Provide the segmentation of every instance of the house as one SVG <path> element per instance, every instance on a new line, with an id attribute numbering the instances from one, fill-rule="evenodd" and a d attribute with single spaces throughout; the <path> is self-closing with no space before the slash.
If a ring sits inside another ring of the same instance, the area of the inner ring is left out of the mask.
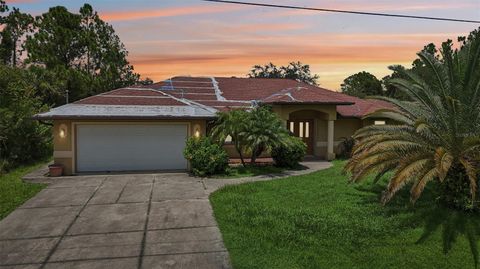
<path id="1" fill-rule="evenodd" d="M 206 135 L 210 122 L 215 119 L 217 112 L 249 107 L 261 103 L 271 105 L 290 131 L 304 140 L 308 147 L 308 154 L 331 160 L 335 157 L 336 147 L 344 137 L 348 137 L 364 125 L 373 124 L 372 120 L 362 119 L 367 114 L 391 105 L 381 101 L 364 100 L 293 80 L 284 79 L 237 78 L 215 77 L 174 77 L 174 78 L 147 86 L 137 86 L 119 89 L 86 98 L 73 103 L 54 108 L 48 112 L 35 115 L 36 120 L 53 120 L 54 146 L 54 162 L 64 166 L 64 173 L 68 175 L 83 172 L 142 170 L 185 170 L 189 165 L 182 155 L 186 137 Z M 232 156 L 236 153 L 226 144 L 227 151 Z M 381 119 L 377 123 L 385 123 Z"/>

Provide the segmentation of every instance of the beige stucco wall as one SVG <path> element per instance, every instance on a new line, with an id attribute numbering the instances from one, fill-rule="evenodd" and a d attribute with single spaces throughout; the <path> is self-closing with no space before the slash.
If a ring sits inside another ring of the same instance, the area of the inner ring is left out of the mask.
<path id="1" fill-rule="evenodd" d="M 196 126 L 198 126 L 202 136 L 206 135 L 206 120 L 140 120 L 132 121 L 112 120 L 108 121 L 96 120 L 77 120 L 73 121 L 69 120 L 55 120 L 53 128 L 54 154 L 54 163 L 63 165 L 64 169 L 64 175 L 70 175 L 75 173 L 75 136 L 76 138 L 75 127 L 78 124 L 120 124 L 135 125 L 152 123 L 150 124 L 167 123 L 188 123 L 190 127 L 188 135 L 193 137 Z M 60 130 L 61 126 L 67 130 L 66 137 L 62 138 L 60 136 Z"/>
<path id="2" fill-rule="evenodd" d="M 233 158 L 235 159 L 240 158 L 240 157 L 233 144 L 229 143 L 223 146 L 229 157 L 229 158 Z M 270 152 L 268 151 L 264 151 L 260 156 L 260 158 L 265 158 L 270 157 Z M 242 152 L 243 157 L 245 158 L 249 158 L 251 157 L 251 153 L 249 152 Z"/>

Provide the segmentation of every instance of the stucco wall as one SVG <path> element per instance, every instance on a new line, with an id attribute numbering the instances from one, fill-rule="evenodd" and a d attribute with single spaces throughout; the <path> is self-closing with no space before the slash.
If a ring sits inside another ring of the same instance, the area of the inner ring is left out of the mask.
<path id="1" fill-rule="evenodd" d="M 236 159 L 240 157 L 233 144 L 229 143 L 223 146 L 229 157 L 232 158 Z M 271 152 L 265 151 L 260 155 L 260 158 L 266 158 L 271 156 L 270 153 Z M 251 153 L 247 152 L 242 152 L 243 157 L 245 158 L 249 158 L 251 157 Z"/>
<path id="2" fill-rule="evenodd" d="M 54 144 L 54 163 L 63 165 L 64 169 L 64 175 L 70 175 L 75 173 L 75 139 L 76 135 L 75 130 L 75 125 L 84 123 L 99 124 L 124 124 L 129 125 L 166 123 L 189 123 L 190 127 L 188 136 L 193 136 L 195 132 L 195 128 L 199 128 L 202 136 L 206 135 L 206 120 L 147 120 L 127 121 L 113 120 L 109 121 L 79 120 L 74 121 L 68 120 L 55 120 L 53 128 Z M 62 128 L 66 129 L 66 135 L 64 138 L 60 137 L 60 129 Z"/>

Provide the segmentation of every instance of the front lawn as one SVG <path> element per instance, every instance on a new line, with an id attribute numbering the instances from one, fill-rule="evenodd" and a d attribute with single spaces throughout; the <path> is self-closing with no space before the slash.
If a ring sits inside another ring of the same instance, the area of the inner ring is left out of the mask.
<path id="1" fill-rule="evenodd" d="M 19 167 L 6 174 L 0 175 L 0 220 L 7 216 L 11 212 L 16 208 L 32 197 L 36 194 L 47 185 L 43 184 L 39 184 L 27 183 L 23 182 L 21 178 L 25 175 L 46 164 L 44 162 L 36 164 L 27 166 Z"/>
<path id="2" fill-rule="evenodd" d="M 473 259 L 466 239 L 460 236 L 448 255 L 442 253 L 442 227 L 422 243 L 415 244 L 424 232 L 424 214 L 432 208 L 433 190 L 427 188 L 423 197 L 419 199 L 414 207 L 409 205 L 409 191 L 407 187 L 384 208 L 379 203 L 379 198 L 386 182 L 375 184 L 369 180 L 359 184 L 348 184 L 346 176 L 340 173 L 345 162 L 336 161 L 333 168 L 306 175 L 271 181 L 250 183 L 226 187 L 214 193 L 210 198 L 214 209 L 214 213 L 220 228 L 234 268 L 425 268 L 474 268 Z"/>

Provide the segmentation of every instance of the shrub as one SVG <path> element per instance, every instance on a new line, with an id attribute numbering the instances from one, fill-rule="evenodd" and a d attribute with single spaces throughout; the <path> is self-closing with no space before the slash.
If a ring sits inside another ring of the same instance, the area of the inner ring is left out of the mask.
<path id="1" fill-rule="evenodd" d="M 286 136 L 284 143 L 274 147 L 272 150 L 271 155 L 275 162 L 276 166 L 289 168 L 293 168 L 297 167 L 302 160 L 306 153 L 307 147 L 305 143 L 300 139 L 296 137 L 290 136 Z"/>
<path id="2" fill-rule="evenodd" d="M 353 148 L 355 144 L 355 142 L 354 138 L 350 137 L 343 137 L 341 142 L 338 147 L 339 155 L 338 157 L 344 159 L 349 159 L 351 156 Z"/>
<path id="3" fill-rule="evenodd" d="M 211 139 L 207 137 L 203 137 L 201 138 L 192 138 L 188 139 L 186 143 L 186 147 L 184 151 L 184 156 L 190 163 L 192 173 L 196 176 L 205 176 L 224 172 L 228 166 L 228 156 L 226 152 L 220 145 L 213 143 Z"/>
<path id="4" fill-rule="evenodd" d="M 5 172 L 22 164 L 27 164 L 51 156 L 52 149 L 51 142 L 51 128 L 48 126 L 31 119 L 33 115 L 47 109 L 41 102 L 36 95 L 34 86 L 32 82 L 34 79 L 30 73 L 24 70 L 0 65 L 0 173 Z"/>

